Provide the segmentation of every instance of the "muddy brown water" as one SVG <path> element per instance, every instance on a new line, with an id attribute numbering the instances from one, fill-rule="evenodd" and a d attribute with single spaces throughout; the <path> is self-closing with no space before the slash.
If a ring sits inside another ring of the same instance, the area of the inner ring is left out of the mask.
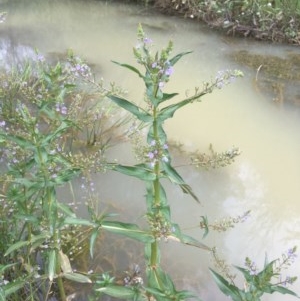
<path id="1" fill-rule="evenodd" d="M 43 54 L 62 53 L 69 48 L 96 66 L 97 73 L 107 81 L 114 81 L 128 91 L 128 96 L 138 102 L 143 100 L 143 87 L 136 76 L 113 64 L 111 60 L 135 64 L 131 48 L 135 46 L 137 24 L 142 21 L 145 30 L 153 40 L 156 48 L 164 46 L 170 38 L 174 41 L 176 52 L 193 50 L 192 54 L 185 57 L 176 65 L 174 76 L 166 87 L 166 92 L 178 92 L 182 96 L 212 77 L 220 70 L 238 68 L 245 72 L 245 77 L 225 88 L 204 97 L 202 103 L 196 103 L 176 113 L 173 119 L 166 122 L 166 130 L 169 137 L 183 144 L 187 151 L 201 150 L 206 151 L 211 142 L 218 152 L 238 145 L 242 152 L 233 165 L 212 171 L 198 171 L 190 167 L 179 167 L 179 171 L 201 200 L 200 206 L 175 187 L 168 186 L 168 194 L 172 208 L 173 218 L 190 234 L 201 239 L 202 233 L 198 226 L 201 215 L 206 215 L 213 221 L 230 215 L 235 217 L 251 209 L 251 215 L 245 222 L 224 233 L 211 233 L 204 242 L 211 246 L 217 246 L 221 256 L 231 264 L 242 265 L 246 256 L 254 259 L 258 266 L 263 266 L 266 252 L 270 259 L 276 258 L 288 249 L 300 243 L 300 140 L 299 136 L 300 116 L 298 106 L 289 105 L 278 105 L 274 100 L 274 95 L 266 93 L 253 84 L 257 71 L 232 60 L 231 53 L 239 51 L 282 57 L 299 52 L 298 48 L 220 36 L 196 22 L 149 13 L 142 7 L 95 1 L 24 1 L 0 1 L 0 9 L 8 12 L 5 23 L 0 24 L 2 62 L 16 61 L 32 54 L 35 47 Z M 220 293 L 211 279 L 207 267 L 212 265 L 209 254 L 197 249 L 169 242 L 163 245 L 163 256 L 171 260 L 170 266 L 177 266 L 176 276 L 185 288 L 195 290 L 203 300 L 229 300 Z M 138 180 L 113 173 L 95 176 L 96 187 L 103 199 L 116 202 L 125 215 L 134 212 L 138 220 L 144 209 L 143 201 L 144 189 Z M 132 162 L 129 145 L 123 144 L 110 151 L 109 156 L 125 163 Z M 282 301 L 294 300 L 292 297 L 275 294 L 266 296 L 262 300 Z M 300 262 L 298 258 L 286 274 L 300 276 Z M 292 288 L 300 295 L 299 282 Z M 181 165 L 181 155 L 176 155 L 176 164 Z"/>

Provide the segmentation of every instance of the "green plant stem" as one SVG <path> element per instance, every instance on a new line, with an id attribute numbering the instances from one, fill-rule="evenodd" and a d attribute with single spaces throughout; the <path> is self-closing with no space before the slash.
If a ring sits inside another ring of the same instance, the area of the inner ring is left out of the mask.
<path id="1" fill-rule="evenodd" d="M 56 250 L 56 274 L 58 275 L 57 282 L 60 298 L 61 301 L 66 301 L 66 296 L 64 287 L 62 278 L 63 277 L 59 276 L 61 271 L 61 265 L 60 263 L 58 250 Z"/>

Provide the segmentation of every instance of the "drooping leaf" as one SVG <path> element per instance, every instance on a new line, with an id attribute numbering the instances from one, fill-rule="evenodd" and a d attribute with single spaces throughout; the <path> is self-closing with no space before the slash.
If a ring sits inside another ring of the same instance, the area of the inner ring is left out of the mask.
<path id="1" fill-rule="evenodd" d="M 110 286 L 103 287 L 96 289 L 95 290 L 95 291 L 102 292 L 110 296 L 117 298 L 126 299 L 133 299 L 136 293 L 132 288 L 122 286 L 112 285 L 108 285 Z"/>
<path id="2" fill-rule="evenodd" d="M 210 270 L 210 271 L 212 274 L 214 280 L 219 288 L 226 296 L 230 296 L 233 301 L 244 301 L 239 293 L 239 289 L 233 285 L 228 282 L 225 278 L 211 269 Z"/>
<path id="3" fill-rule="evenodd" d="M 71 272 L 72 273 L 64 273 L 63 276 L 64 277 L 69 280 L 80 283 L 92 283 L 91 279 L 88 277 L 84 275 L 79 273 L 75 273 Z"/>
<path id="4" fill-rule="evenodd" d="M 149 233 L 140 229 L 137 225 L 129 223 L 125 223 L 116 221 L 103 221 L 101 225 L 102 228 L 111 232 L 123 235 L 134 239 L 145 243 L 152 242 L 154 241 L 154 237 Z"/>
<path id="5" fill-rule="evenodd" d="M 290 290 L 285 287 L 281 286 L 273 286 L 272 288 L 273 292 L 277 292 L 282 294 L 286 294 L 294 296 L 298 298 L 300 298 L 296 293 Z"/>
<path id="6" fill-rule="evenodd" d="M 181 242 L 185 244 L 200 248 L 208 251 L 211 251 L 211 248 L 206 245 L 202 243 L 196 239 L 188 235 L 184 234 L 182 234 L 181 238 Z"/>
<path id="7" fill-rule="evenodd" d="M 200 203 L 198 198 L 194 193 L 192 190 L 192 188 L 187 184 L 186 184 L 182 178 L 177 172 L 170 164 L 170 162 L 162 162 L 163 168 L 164 166 L 164 170 L 163 174 L 172 182 L 180 186 L 183 192 L 188 194 L 192 196 L 196 201 Z"/>
<path id="8" fill-rule="evenodd" d="M 172 239 L 172 237 L 175 241 L 179 241 L 185 244 L 200 248 L 209 251 L 211 251 L 211 248 L 210 248 L 196 239 L 192 237 L 181 232 L 180 228 L 178 224 L 173 224 L 172 226 L 173 232 L 172 230 L 172 235 L 170 235 L 170 239 Z"/>
<path id="9" fill-rule="evenodd" d="M 137 68 L 134 67 L 128 64 L 116 62 L 117 61 L 111 61 L 114 63 L 118 65 L 126 68 L 132 71 L 138 75 L 139 77 L 144 78 L 144 77 Z"/>
<path id="10" fill-rule="evenodd" d="M 119 106 L 123 108 L 134 115 L 135 116 L 140 120 L 144 122 L 151 122 L 153 119 L 153 117 L 143 109 L 129 101 L 123 98 L 113 95 L 108 95 L 109 98 L 115 103 Z"/>
<path id="11" fill-rule="evenodd" d="M 107 168 L 111 168 L 113 170 L 120 172 L 129 176 L 132 176 L 144 181 L 151 181 L 155 180 L 156 176 L 152 169 L 151 169 L 145 164 L 140 164 L 133 166 L 128 166 L 117 164 L 107 164 Z"/>

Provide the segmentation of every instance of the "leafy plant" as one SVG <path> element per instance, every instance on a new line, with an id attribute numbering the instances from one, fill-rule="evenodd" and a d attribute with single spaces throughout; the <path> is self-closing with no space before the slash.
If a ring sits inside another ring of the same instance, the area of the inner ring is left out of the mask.
<path id="1" fill-rule="evenodd" d="M 146 73 L 143 73 L 135 67 L 127 64 L 113 62 L 128 69 L 142 79 L 146 88 L 145 106 L 140 106 L 118 95 L 113 94 L 107 95 L 113 102 L 130 113 L 149 130 L 146 136 L 146 144 L 143 148 L 144 154 L 142 162 L 132 166 L 117 164 L 111 164 L 111 169 L 129 176 L 135 177 L 143 181 L 146 187 L 146 197 L 147 211 L 145 215 L 148 223 L 149 228 L 145 233 L 149 233 L 148 238 L 144 240 L 145 246 L 145 256 L 147 264 L 146 273 L 147 282 L 145 287 L 141 281 L 127 287 L 121 287 L 114 284 L 101 282 L 100 287 L 94 290 L 119 298 L 138 300 L 149 300 L 151 295 L 157 300 L 184 300 L 195 296 L 187 291 L 177 291 L 172 279 L 161 267 L 159 243 L 162 240 L 174 240 L 186 244 L 195 246 L 207 250 L 211 250 L 206 245 L 184 234 L 180 229 L 179 225 L 172 222 L 170 206 L 168 202 L 166 192 L 162 184 L 162 179 L 167 179 L 172 183 L 179 186 L 183 192 L 189 194 L 195 201 L 200 202 L 191 188 L 182 178 L 172 165 L 172 160 L 168 145 L 167 136 L 163 126 L 165 121 L 173 116 L 178 109 L 194 102 L 199 102 L 204 95 L 212 92 L 216 88 L 220 88 L 243 74 L 238 71 L 227 70 L 218 74 L 215 80 L 209 83 L 204 83 L 203 89 L 196 88 L 193 96 L 168 104 L 170 100 L 176 97 L 178 93 L 164 93 L 164 88 L 174 70 L 174 66 L 181 58 L 190 52 L 186 52 L 170 57 L 173 47 L 172 41 L 159 53 L 151 54 L 152 41 L 145 35 L 141 26 L 138 27 L 138 44 L 134 49 L 134 55 L 138 63 L 144 67 Z M 232 157 L 236 156 L 238 152 L 232 153 Z"/>
<path id="2" fill-rule="evenodd" d="M 288 253 L 283 255 L 282 259 L 278 259 L 268 262 L 267 257 L 265 260 L 264 266 L 262 270 L 258 271 L 255 263 L 248 258 L 246 258 L 245 264 L 246 268 L 237 266 L 235 267 L 244 275 L 244 286 L 242 289 L 237 286 L 234 281 L 234 277 L 227 275 L 228 280 L 218 273 L 212 270 L 211 272 L 215 281 L 219 288 L 225 295 L 230 296 L 233 301 L 260 301 L 262 296 L 265 294 L 273 294 L 274 292 L 291 295 L 297 297 L 298 297 L 294 292 L 286 288 L 286 285 L 294 283 L 297 279 L 297 277 L 287 277 L 283 280 L 281 277 L 281 270 L 289 266 L 295 257 L 296 246 L 288 251 Z M 274 279 L 278 280 L 274 283 Z"/>

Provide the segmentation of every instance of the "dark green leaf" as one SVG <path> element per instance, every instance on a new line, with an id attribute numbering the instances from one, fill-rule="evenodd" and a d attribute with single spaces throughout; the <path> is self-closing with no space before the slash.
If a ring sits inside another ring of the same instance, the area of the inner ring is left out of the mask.
<path id="1" fill-rule="evenodd" d="M 231 297 L 233 301 L 244 301 L 239 293 L 239 289 L 233 285 L 231 284 L 224 278 L 219 274 L 214 271 L 210 269 L 211 272 L 214 280 L 219 288 L 226 296 L 230 296 Z"/>
<path id="2" fill-rule="evenodd" d="M 154 118 L 143 109 L 139 107 L 131 102 L 123 98 L 116 96 L 112 95 L 108 95 L 109 98 L 115 103 L 119 106 L 123 108 L 131 113 L 135 116 L 140 120 L 144 122 L 151 122 L 153 119 Z"/>
<path id="3" fill-rule="evenodd" d="M 162 98 L 160 101 L 160 103 L 165 101 L 169 100 L 178 95 L 178 93 L 173 93 L 169 94 L 167 93 L 163 93 Z"/>
<path id="4" fill-rule="evenodd" d="M 192 53 L 192 51 L 187 51 L 189 52 L 183 52 L 178 54 L 169 60 L 172 66 L 174 66 L 177 62 L 182 57 L 185 55 Z"/>
<path id="5" fill-rule="evenodd" d="M 272 288 L 273 292 L 277 292 L 283 294 L 287 294 L 292 295 L 298 298 L 300 297 L 294 292 L 284 287 L 280 286 L 273 286 Z"/>
<path id="6" fill-rule="evenodd" d="M 137 225 L 128 223 L 124 223 L 115 221 L 103 221 L 101 227 L 106 230 L 132 238 L 145 243 L 152 242 L 154 241 L 154 237 L 149 233 L 140 229 Z"/>
<path id="7" fill-rule="evenodd" d="M 180 108 L 190 103 L 191 101 L 190 99 L 186 99 L 178 103 L 170 105 L 164 108 L 160 111 L 158 116 L 159 120 L 163 121 L 169 118 L 173 117 L 174 113 Z"/>
<path id="8" fill-rule="evenodd" d="M 186 184 L 182 178 L 177 172 L 170 164 L 170 162 L 162 162 L 164 169 L 164 175 L 172 182 L 180 186 L 184 193 L 186 193 L 190 195 L 198 202 L 199 202 L 199 200 L 195 194 L 193 192 L 190 186 Z"/>
<path id="9" fill-rule="evenodd" d="M 118 65 L 126 68 L 132 71 L 138 75 L 139 77 L 144 78 L 144 77 L 137 68 L 134 67 L 128 64 L 120 63 L 115 61 L 111 61 L 114 63 Z"/>

